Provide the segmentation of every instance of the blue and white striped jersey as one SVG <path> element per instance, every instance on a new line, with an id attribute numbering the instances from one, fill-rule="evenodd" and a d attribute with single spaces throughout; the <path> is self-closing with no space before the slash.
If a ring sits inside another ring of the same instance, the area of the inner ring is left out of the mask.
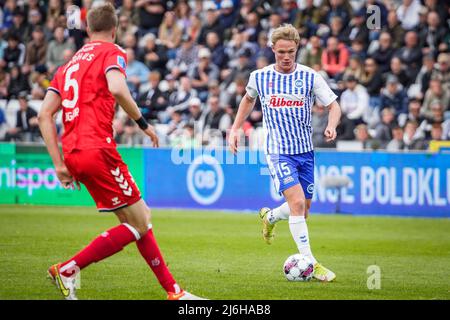
<path id="1" fill-rule="evenodd" d="M 274 63 L 264 68 L 252 71 L 246 88 L 248 95 L 254 98 L 259 97 L 261 102 L 263 114 L 263 126 L 265 134 L 265 150 L 267 154 L 286 154 L 291 155 L 305 153 L 313 150 L 311 121 L 313 104 L 316 97 L 320 104 L 328 107 L 337 97 L 320 74 L 308 67 L 298 64 L 294 72 L 287 74 L 276 72 Z"/>

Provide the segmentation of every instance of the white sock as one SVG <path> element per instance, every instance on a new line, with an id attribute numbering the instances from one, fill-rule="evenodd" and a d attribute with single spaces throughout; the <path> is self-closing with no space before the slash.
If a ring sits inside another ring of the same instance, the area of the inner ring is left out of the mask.
<path id="1" fill-rule="evenodd" d="M 270 224 L 273 224 L 281 220 L 287 220 L 289 217 L 290 213 L 290 209 L 287 202 L 285 202 L 280 206 L 278 207 L 273 209 L 268 213 L 267 218 Z"/>
<path id="2" fill-rule="evenodd" d="M 315 265 L 317 261 L 312 254 L 309 241 L 308 228 L 304 216 L 289 216 L 289 227 L 293 238 L 295 242 L 300 253 L 304 255 L 309 257 Z"/>

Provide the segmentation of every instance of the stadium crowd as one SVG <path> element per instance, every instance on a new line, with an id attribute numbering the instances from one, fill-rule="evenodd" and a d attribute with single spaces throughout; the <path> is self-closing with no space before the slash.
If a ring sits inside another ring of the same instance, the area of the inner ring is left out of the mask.
<path id="1" fill-rule="evenodd" d="M 130 90 L 147 120 L 155 124 L 163 145 L 186 148 L 204 145 L 223 145 L 245 89 L 250 72 L 275 62 L 270 45 L 271 31 L 285 22 L 292 24 L 300 31 L 301 43 L 297 60 L 320 73 L 339 97 L 343 115 L 338 131 L 337 145 L 343 141 L 356 142 L 365 149 L 410 150 L 426 150 L 431 140 L 450 140 L 450 6 L 446 0 L 262 0 L 258 1 L 244 0 L 200 1 L 125 0 L 111 2 L 116 6 L 119 20 L 116 42 L 127 51 L 127 80 Z M 48 0 L 0 0 L 0 141 L 41 141 L 36 119 L 39 103 L 43 98 L 56 69 L 70 59 L 87 40 L 85 27 L 86 11 L 98 1 Z M 116 142 L 123 144 L 149 144 L 135 123 L 118 109 L 114 127 Z M 316 104 L 313 108 L 313 140 L 316 147 L 335 148 L 337 143 L 325 143 L 323 134 L 327 121 L 326 107 Z M 247 145 L 255 147 L 252 137 L 262 136 L 261 107 L 258 101 L 244 128 Z M 376 4 L 379 14 L 373 25 L 366 22 L 372 17 L 366 8 Z M 13 100 L 19 101 L 12 117 L 8 115 L 8 108 Z"/>

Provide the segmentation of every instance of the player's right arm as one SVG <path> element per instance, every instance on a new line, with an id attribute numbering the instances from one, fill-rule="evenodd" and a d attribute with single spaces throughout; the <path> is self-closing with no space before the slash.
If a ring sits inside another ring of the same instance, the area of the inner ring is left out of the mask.
<path id="1" fill-rule="evenodd" d="M 58 146 L 58 141 L 54 116 L 61 106 L 61 99 L 59 94 L 51 90 L 48 90 L 44 98 L 38 117 L 39 127 L 49 153 L 54 165 L 57 176 L 64 188 L 72 188 L 74 180 L 64 163 L 64 161 Z M 76 183 L 78 190 L 80 184 Z"/>
<path id="2" fill-rule="evenodd" d="M 230 150 L 233 154 L 237 154 L 238 148 L 239 132 L 248 116 L 249 116 L 254 107 L 256 99 L 258 95 L 256 88 L 256 83 L 255 76 L 254 72 L 252 72 L 248 83 L 246 89 L 247 92 L 240 102 L 238 110 L 236 117 L 229 134 L 228 141 Z"/>
<path id="3" fill-rule="evenodd" d="M 133 98 L 132 97 L 127 85 L 125 77 L 123 73 L 116 69 L 111 69 L 106 73 L 106 77 L 108 85 L 109 90 L 119 104 L 124 110 L 128 115 L 129 117 L 139 123 L 146 120 L 143 120 L 142 114 Z M 159 147 L 159 140 L 155 130 L 151 125 L 147 124 L 145 128 L 140 125 L 145 134 L 149 136 L 152 141 L 154 147 Z"/>

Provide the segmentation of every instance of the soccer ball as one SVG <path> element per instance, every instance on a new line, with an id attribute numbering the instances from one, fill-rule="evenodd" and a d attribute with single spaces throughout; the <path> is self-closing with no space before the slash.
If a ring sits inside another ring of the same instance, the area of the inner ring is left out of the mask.
<path id="1" fill-rule="evenodd" d="M 284 275 L 288 281 L 307 281 L 311 280 L 312 276 L 313 276 L 314 266 L 311 260 L 307 256 L 300 254 L 295 254 L 288 257 L 285 262 L 283 267 Z"/>

